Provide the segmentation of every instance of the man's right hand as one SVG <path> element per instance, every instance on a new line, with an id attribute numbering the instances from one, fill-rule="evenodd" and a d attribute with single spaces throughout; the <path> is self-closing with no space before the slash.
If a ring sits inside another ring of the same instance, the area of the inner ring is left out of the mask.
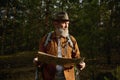
<path id="1" fill-rule="evenodd" d="M 33 59 L 33 63 L 36 65 L 38 65 L 38 57 L 36 57 Z"/>

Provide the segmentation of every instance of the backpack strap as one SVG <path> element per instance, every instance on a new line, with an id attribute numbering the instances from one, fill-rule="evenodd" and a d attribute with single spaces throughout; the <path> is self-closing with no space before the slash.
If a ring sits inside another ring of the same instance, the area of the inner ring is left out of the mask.
<path id="1" fill-rule="evenodd" d="M 48 33 L 44 46 L 46 47 L 49 41 L 51 41 L 50 36 L 51 38 L 51 36 L 54 31 L 52 31 Z M 70 35 L 68 35 L 67 38 L 68 38 L 68 42 L 73 49 L 74 47 L 73 43 L 70 37 Z"/>
<path id="2" fill-rule="evenodd" d="M 54 31 L 52 31 L 48 33 L 44 46 L 47 46 L 48 42 L 52 40 L 50 38 L 51 36 Z"/>
<path id="3" fill-rule="evenodd" d="M 68 42 L 73 49 L 73 46 L 74 48 L 73 43 L 71 39 L 69 34 L 67 37 L 68 38 Z"/>

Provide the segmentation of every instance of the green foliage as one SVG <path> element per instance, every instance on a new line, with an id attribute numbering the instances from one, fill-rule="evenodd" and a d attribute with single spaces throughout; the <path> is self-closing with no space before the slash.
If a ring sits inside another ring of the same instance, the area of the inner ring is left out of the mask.
<path id="1" fill-rule="evenodd" d="M 62 10 L 67 11 L 70 17 L 70 33 L 74 35 L 76 38 L 81 51 L 81 54 L 88 57 L 89 58 L 93 58 L 97 56 L 98 55 L 104 55 L 104 53 L 109 54 L 107 53 L 112 53 L 113 50 L 116 54 L 119 48 L 119 38 L 119 16 L 118 18 L 119 14 L 118 8 L 119 9 L 118 3 L 117 3 L 113 1 L 112 2 L 108 1 L 101 1 L 99 4 L 98 0 L 85 0 L 80 2 L 79 0 L 67 0 L 63 1 L 59 0 L 51 0 L 53 1 L 47 0 L 17 0 L 13 1 L 8 1 L 8 5 L 2 6 L 1 6 L 0 10 L 5 12 L 1 14 L 0 27 L 1 32 L 0 35 L 1 43 L 0 41 L 0 46 L 1 54 L 8 54 L 17 52 L 22 51 L 31 50 L 29 51 L 38 50 L 39 41 L 42 36 L 51 30 L 53 30 L 52 24 L 52 20 L 51 20 L 54 15 L 55 12 L 62 11 Z M 110 47 L 108 46 L 106 45 L 110 45 Z M 111 7 L 108 6 L 110 5 Z"/>
<path id="2" fill-rule="evenodd" d="M 120 67 L 114 68 L 112 67 L 99 64 L 100 63 L 115 63 L 110 65 L 114 66 L 119 63 L 119 55 L 118 57 L 120 50 L 119 51 L 120 39 L 120 29 L 119 31 L 120 23 L 120 6 L 119 1 L 111 0 L 99 0 L 101 1 L 99 4 L 98 0 L 80 0 L 67 0 L 0 0 L 0 55 L 4 55 L 0 57 L 0 63 L 1 67 L 0 75 L 7 74 L 9 75 L 5 76 L 8 80 L 33 80 L 34 78 L 34 70 L 32 65 L 32 61 L 34 54 L 30 53 L 32 51 L 36 51 L 38 50 L 39 42 L 42 36 L 53 29 L 52 20 L 51 20 L 54 15 L 55 12 L 61 11 L 63 10 L 68 12 L 70 19 L 70 34 L 74 35 L 77 40 L 81 53 L 81 55 L 86 57 L 87 66 L 86 67 L 85 72 L 81 70 L 82 74 L 81 80 L 87 80 L 85 79 L 92 80 L 99 80 L 97 79 L 104 80 L 110 80 L 110 77 L 105 76 L 107 72 L 106 70 L 108 70 L 110 75 L 111 75 L 119 79 L 120 73 Z M 97 59 L 96 62 L 92 62 L 88 61 L 89 59 Z M 29 52 L 17 53 L 21 52 L 22 51 L 31 51 Z M 15 54 L 9 56 L 3 54 Z M 109 70 L 109 68 L 112 68 L 112 71 Z M 100 78 L 95 77 L 98 75 Z M 101 67 L 105 69 L 101 70 Z M 102 72 L 100 74 L 100 71 L 104 71 Z M 88 64 L 92 64 L 91 66 Z M 27 65 L 27 68 L 23 68 L 26 67 Z"/>
<path id="3" fill-rule="evenodd" d="M 118 80 L 120 79 L 120 66 L 117 66 L 116 69 L 113 70 L 112 73 Z"/>

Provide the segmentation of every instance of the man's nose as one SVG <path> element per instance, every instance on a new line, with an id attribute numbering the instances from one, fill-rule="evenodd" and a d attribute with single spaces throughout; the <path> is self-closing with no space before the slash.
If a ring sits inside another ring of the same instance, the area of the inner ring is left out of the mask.
<path id="1" fill-rule="evenodd" d="M 69 27 L 68 26 L 66 22 L 65 24 L 65 28 Z"/>
<path id="2" fill-rule="evenodd" d="M 67 25 L 65 25 L 65 28 L 67 28 Z"/>

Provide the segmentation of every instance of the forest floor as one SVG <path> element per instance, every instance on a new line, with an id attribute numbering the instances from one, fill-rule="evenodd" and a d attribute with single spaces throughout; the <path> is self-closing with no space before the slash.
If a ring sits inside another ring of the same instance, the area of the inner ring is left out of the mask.
<path id="1" fill-rule="evenodd" d="M 0 80 L 34 80 L 35 78 L 35 67 L 33 63 L 33 59 L 35 55 L 33 54 L 36 52 L 20 52 L 22 53 L 18 53 L 13 55 L 8 55 L 0 56 Z M 114 59 L 112 58 L 111 58 L 112 63 L 108 64 L 105 57 L 103 57 L 99 60 L 96 56 L 96 59 L 94 60 L 89 60 L 87 61 L 86 59 L 86 64 L 87 64 L 85 69 L 80 72 L 80 80 L 120 80 L 120 68 L 119 55 L 116 55 L 116 58 L 114 55 Z M 102 58 L 102 62 L 101 60 Z"/>

